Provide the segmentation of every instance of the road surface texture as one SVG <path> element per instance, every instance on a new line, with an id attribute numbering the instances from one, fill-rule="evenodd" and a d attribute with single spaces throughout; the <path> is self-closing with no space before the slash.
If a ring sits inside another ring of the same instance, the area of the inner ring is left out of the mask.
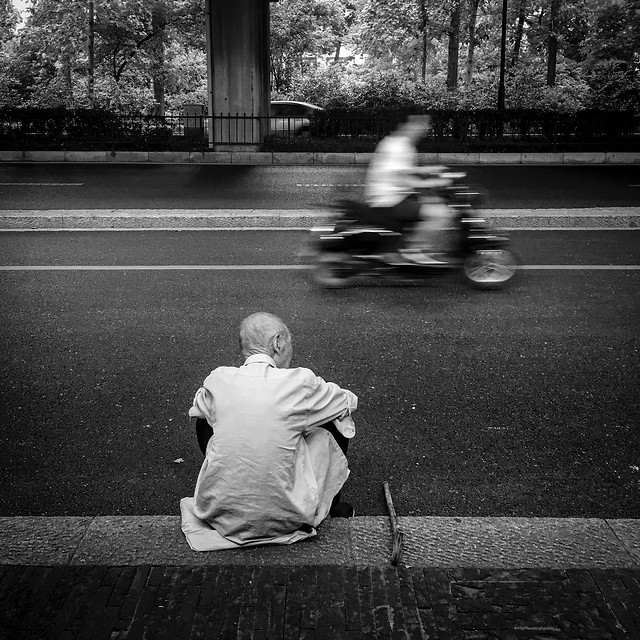
<path id="1" fill-rule="evenodd" d="M 640 570 L 638 398 L 638 231 L 513 232 L 513 238 L 526 263 L 518 282 L 506 292 L 469 291 L 454 276 L 402 287 L 366 282 L 344 292 L 319 292 L 295 255 L 305 236 L 300 232 L 232 232 L 4 233 L 0 235 L 1 354 L 3 443 L 0 536 L 0 636 L 10 638 L 483 638 L 640 638 Z M 211 367 L 236 361 L 236 322 L 255 308 L 269 308 L 285 318 L 293 330 L 298 362 L 353 389 L 361 396 L 347 492 L 358 511 L 358 518 L 324 522 L 316 537 L 294 546 L 201 554 L 190 551 L 180 531 L 176 500 L 192 491 L 200 459 L 185 415 L 194 389 Z M 389 479 L 405 540 L 398 566 L 390 565 L 391 535 L 380 483 Z M 0 199 L 5 209 L 86 206 L 89 198 L 55 200 L 35 186 L 20 201 Z M 634 186 L 620 197 L 598 196 L 582 177 L 584 191 L 569 198 L 577 206 L 634 206 Z M 266 194 L 278 206 L 301 206 L 299 196 Z M 547 194 L 535 206 L 572 206 Z M 172 207 L 171 198 L 153 204 L 140 196 L 141 206 Z"/>

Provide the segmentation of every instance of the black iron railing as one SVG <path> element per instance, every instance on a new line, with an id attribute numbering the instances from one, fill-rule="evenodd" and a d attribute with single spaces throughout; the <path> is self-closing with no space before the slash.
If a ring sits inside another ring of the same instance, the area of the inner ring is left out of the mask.
<path id="1" fill-rule="evenodd" d="M 397 114 L 354 114 L 324 111 L 310 117 L 272 117 L 241 114 L 197 115 L 172 114 L 163 116 L 117 114 L 100 111 L 0 109 L 0 150 L 142 150 L 193 150 L 204 151 L 251 146 L 267 151 L 372 151 L 379 140 L 395 128 L 400 120 Z M 586 150 L 640 150 L 640 116 L 630 112 L 585 111 L 569 114 L 528 111 L 433 111 L 433 132 L 421 145 L 421 151 L 480 151 L 529 150 L 533 151 Z"/>

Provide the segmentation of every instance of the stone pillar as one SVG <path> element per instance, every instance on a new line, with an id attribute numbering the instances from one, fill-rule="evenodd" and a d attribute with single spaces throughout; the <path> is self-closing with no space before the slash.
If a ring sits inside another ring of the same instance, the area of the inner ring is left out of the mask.
<path id="1" fill-rule="evenodd" d="M 228 147 L 236 148 L 240 145 L 256 148 L 268 132 L 270 92 L 269 73 L 269 5 L 269 0 L 206 0 L 208 65 L 209 117 L 209 139 L 210 145 L 217 149 Z M 256 121 L 252 116 L 261 118 Z"/>

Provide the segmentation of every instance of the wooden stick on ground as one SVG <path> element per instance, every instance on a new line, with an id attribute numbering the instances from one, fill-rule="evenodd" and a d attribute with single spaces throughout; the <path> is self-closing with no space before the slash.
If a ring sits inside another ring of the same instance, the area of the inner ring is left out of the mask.
<path id="1" fill-rule="evenodd" d="M 398 564 L 402 550 L 403 534 L 399 527 L 398 519 L 393 504 L 390 490 L 388 482 L 386 480 L 383 485 L 390 519 L 393 543 L 391 562 L 394 566 Z"/>

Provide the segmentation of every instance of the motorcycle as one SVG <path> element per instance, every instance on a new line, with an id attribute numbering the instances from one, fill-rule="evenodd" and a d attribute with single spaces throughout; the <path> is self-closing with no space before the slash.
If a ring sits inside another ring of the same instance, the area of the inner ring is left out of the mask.
<path id="1" fill-rule="evenodd" d="M 314 267 L 314 281 L 323 288 L 335 288 L 351 286 L 359 275 L 387 277 L 395 281 L 428 277 L 459 271 L 469 286 L 480 289 L 501 289 L 513 281 L 520 261 L 507 236 L 495 233 L 477 212 L 477 206 L 483 195 L 462 182 L 467 174 L 450 172 L 444 167 L 425 182 L 428 186 L 418 189 L 419 198 L 436 196 L 452 209 L 453 227 L 449 232 L 453 236 L 452 249 L 446 254 L 444 262 L 422 264 L 399 256 L 399 250 L 403 248 L 407 230 L 406 226 L 389 223 L 384 226 L 379 223 L 380 215 L 361 201 L 342 200 L 336 204 L 337 218 L 332 225 L 311 228 L 310 253 Z"/>

